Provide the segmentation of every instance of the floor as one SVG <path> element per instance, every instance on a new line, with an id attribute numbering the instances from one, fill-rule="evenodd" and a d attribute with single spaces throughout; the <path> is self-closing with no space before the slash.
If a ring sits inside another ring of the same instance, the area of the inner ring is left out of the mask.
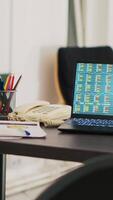
<path id="1" fill-rule="evenodd" d="M 21 200 L 19 199 L 24 200 L 35 200 L 36 196 L 37 198 L 41 192 L 44 191 L 45 188 L 49 186 L 50 185 L 44 185 L 46 186 L 37 187 L 39 188 L 34 188 L 28 191 L 21 192 L 15 195 L 12 195 L 6 198 L 6 200 Z"/>
<path id="2" fill-rule="evenodd" d="M 37 159 L 22 157 L 13 156 L 9 156 L 7 159 L 6 181 L 6 200 L 35 200 L 40 194 L 42 192 L 50 185 L 59 177 L 71 170 L 76 169 L 82 165 L 82 163 L 71 162 L 42 159 Z"/>

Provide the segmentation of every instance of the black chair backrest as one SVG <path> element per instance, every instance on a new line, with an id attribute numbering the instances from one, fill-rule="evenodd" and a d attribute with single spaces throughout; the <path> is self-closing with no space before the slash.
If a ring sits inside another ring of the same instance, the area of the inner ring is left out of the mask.
<path id="1" fill-rule="evenodd" d="M 81 167 L 70 172 L 58 179 L 55 183 L 43 192 L 37 199 L 38 200 L 67 200 L 78 199 L 76 200 L 85 199 L 99 199 L 99 195 L 106 197 L 107 197 L 108 200 L 111 194 L 113 198 L 113 155 L 111 156 L 104 156 L 95 158 L 88 161 Z"/>
<path id="2" fill-rule="evenodd" d="M 102 46 L 104 47 L 80 47 L 74 47 L 60 48 L 58 52 L 58 77 L 60 89 L 63 96 L 65 100 L 66 104 L 72 105 L 73 97 L 73 87 L 74 77 L 75 71 L 74 73 L 75 67 L 75 63 L 77 63 L 77 61 L 84 62 L 94 62 L 99 63 L 97 62 L 108 63 L 113 63 L 113 49 L 107 46 Z"/>

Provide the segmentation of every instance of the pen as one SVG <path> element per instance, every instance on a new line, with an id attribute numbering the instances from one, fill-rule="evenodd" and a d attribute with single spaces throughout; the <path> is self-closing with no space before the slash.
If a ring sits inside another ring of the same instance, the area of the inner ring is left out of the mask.
<path id="1" fill-rule="evenodd" d="M 26 130 L 23 131 L 26 133 L 26 136 L 30 136 L 31 135 L 30 132 L 29 132 Z"/>
<path id="2" fill-rule="evenodd" d="M 25 134 L 25 136 L 30 136 L 31 135 L 29 131 L 28 131 L 23 127 L 16 127 L 15 125 L 15 129 L 16 128 L 19 130 L 23 131 Z"/>

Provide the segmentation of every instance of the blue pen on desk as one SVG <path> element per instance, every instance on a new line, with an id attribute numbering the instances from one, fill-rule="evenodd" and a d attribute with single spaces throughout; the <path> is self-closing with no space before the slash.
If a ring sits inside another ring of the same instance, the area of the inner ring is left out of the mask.
<path id="1" fill-rule="evenodd" d="M 24 132 L 26 134 L 22 137 L 27 137 L 31 135 L 31 133 L 24 128 L 22 127 L 18 127 L 18 130 L 20 130 Z"/>
<path id="2" fill-rule="evenodd" d="M 31 135 L 30 132 L 29 132 L 26 130 L 24 130 L 24 131 L 26 135 L 26 136 L 30 136 Z"/>

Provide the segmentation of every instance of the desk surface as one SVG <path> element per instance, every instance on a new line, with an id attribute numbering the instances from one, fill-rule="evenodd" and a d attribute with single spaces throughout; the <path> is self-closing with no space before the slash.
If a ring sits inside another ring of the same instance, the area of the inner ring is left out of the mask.
<path id="1" fill-rule="evenodd" d="M 10 154 L 28 156 L 45 158 L 52 159 L 64 160 L 73 161 L 77 161 L 82 162 L 92 157 L 100 155 L 109 153 L 113 153 L 113 135 L 94 135 L 86 134 L 62 133 L 56 129 L 52 128 L 44 128 L 44 129 L 47 133 L 47 137 L 42 139 L 27 139 L 7 140 L 0 140 L 0 153 L 3 154 Z"/>

